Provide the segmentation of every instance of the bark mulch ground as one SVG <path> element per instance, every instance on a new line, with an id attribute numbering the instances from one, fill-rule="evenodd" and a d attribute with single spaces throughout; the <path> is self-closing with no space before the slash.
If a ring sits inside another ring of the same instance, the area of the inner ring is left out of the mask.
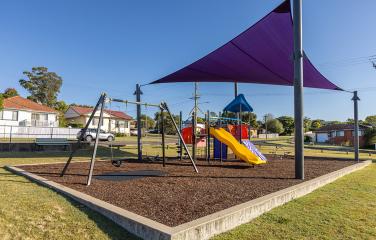
<path id="1" fill-rule="evenodd" d="M 72 163 L 64 177 L 59 177 L 63 164 L 25 166 L 21 167 L 28 171 L 110 203 L 169 226 L 175 226 L 268 194 L 302 182 L 303 181 L 294 179 L 294 159 L 274 159 L 269 156 L 269 162 L 263 165 L 252 167 L 245 163 L 236 161 L 227 161 L 222 164 L 214 162 L 210 165 L 203 161 L 197 163 L 199 174 L 195 173 L 188 161 L 171 161 L 164 167 L 159 163 L 146 162 L 140 163 L 134 161 L 124 162 L 119 168 L 112 166 L 110 162 L 97 161 L 94 171 L 95 176 L 90 187 L 85 185 L 89 167 L 89 163 Z M 305 165 L 306 180 L 311 179 L 348 166 L 355 162 L 340 160 L 315 160 L 306 158 Z M 113 178 L 107 176 L 103 177 L 97 175 L 113 175 Z"/>

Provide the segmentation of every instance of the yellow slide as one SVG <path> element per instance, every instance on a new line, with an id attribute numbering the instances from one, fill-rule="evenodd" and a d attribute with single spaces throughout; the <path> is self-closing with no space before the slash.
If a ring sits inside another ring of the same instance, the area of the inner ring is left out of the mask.
<path id="1" fill-rule="evenodd" d="M 250 151 L 247 147 L 240 143 L 239 142 L 233 135 L 222 128 L 217 129 L 211 127 L 210 130 L 210 134 L 214 136 L 216 138 L 221 142 L 227 145 L 233 151 L 236 156 L 247 163 L 257 165 L 266 163 L 266 161 L 262 160 L 257 156 Z"/>

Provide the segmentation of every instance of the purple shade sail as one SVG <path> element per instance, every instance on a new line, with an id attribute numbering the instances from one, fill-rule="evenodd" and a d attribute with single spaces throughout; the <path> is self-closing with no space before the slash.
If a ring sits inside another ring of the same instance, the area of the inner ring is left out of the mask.
<path id="1" fill-rule="evenodd" d="M 287 0 L 280 5 L 267 15 L 245 31 L 227 43 L 195 62 L 177 71 L 151 83 L 192 82 L 231 82 L 252 83 L 282 85 L 292 86 L 294 77 L 293 58 L 293 29 L 290 2 Z M 342 90 L 323 76 L 312 64 L 304 53 L 303 62 L 304 86 L 306 87 L 337 90 Z"/>

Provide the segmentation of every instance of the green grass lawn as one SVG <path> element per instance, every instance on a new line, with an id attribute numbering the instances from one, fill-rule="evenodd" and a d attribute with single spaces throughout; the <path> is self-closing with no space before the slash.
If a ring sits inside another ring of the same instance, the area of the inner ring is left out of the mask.
<path id="1" fill-rule="evenodd" d="M 305 196 L 290 202 L 263 215 L 251 222 L 238 227 L 231 231 L 215 237 L 214 240 L 237 239 L 346 239 L 376 239 L 376 164 L 372 164 L 371 166 L 346 176 Z"/>
<path id="2" fill-rule="evenodd" d="M 216 237 L 216 239 L 321 239 L 357 239 L 361 238 L 368 239 L 376 238 L 376 215 L 371 213 L 376 212 L 376 165 L 372 166 L 343 178 L 302 198 L 291 202 L 268 213 L 263 215 L 252 222 L 244 225 L 228 233 Z M 134 239 L 136 238 L 123 230 L 112 222 L 83 206 L 68 199 L 48 189 L 33 183 L 22 177 L 14 175 L 1 167 L 9 165 L 32 163 L 65 162 L 69 152 L 24 152 L 22 153 L 0 153 L 0 235 L 0 239 Z M 123 147 L 120 151 L 114 150 L 115 157 L 135 157 L 137 149 L 130 147 Z M 91 150 L 80 150 L 75 160 L 90 160 Z M 106 148 L 100 148 L 98 152 L 98 159 L 110 160 L 110 151 Z M 160 146 L 145 146 L 143 151 L 151 155 L 160 154 Z M 170 146 L 167 150 L 167 156 L 176 156 L 176 147 Z M 347 153 L 339 152 L 337 156 L 343 156 Z M 263 146 L 261 150 L 266 151 L 269 149 Z"/>
<path id="3" fill-rule="evenodd" d="M 25 152 L 19 153 L 0 153 L 0 239 L 110 239 L 138 239 L 124 230 L 111 221 L 80 204 L 74 202 L 60 195 L 53 191 L 35 184 L 24 178 L 13 174 L 1 167 L 8 165 L 38 163 L 65 162 L 69 153 L 65 152 L 35 152 L 31 153 Z M 80 161 L 89 159 L 91 151 L 79 151 L 78 156 L 74 159 Z M 98 153 L 100 159 L 107 159 L 110 152 L 104 149 L 100 149 Z M 133 153 L 121 153 L 132 157 Z"/>

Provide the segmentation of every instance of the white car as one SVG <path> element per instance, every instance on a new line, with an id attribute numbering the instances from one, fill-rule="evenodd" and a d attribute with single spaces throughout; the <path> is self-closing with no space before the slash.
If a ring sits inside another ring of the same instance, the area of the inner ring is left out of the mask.
<path id="1" fill-rule="evenodd" d="M 130 135 L 133 136 L 137 136 L 138 134 L 138 133 L 137 129 L 131 129 L 130 131 Z"/>
<path id="2" fill-rule="evenodd" d="M 86 140 L 84 141 L 90 142 L 95 139 L 96 139 L 97 131 L 97 129 L 92 128 L 88 128 L 83 136 L 81 140 Z M 99 140 L 105 140 L 110 142 L 115 140 L 115 136 L 111 133 L 108 133 L 103 130 L 100 130 L 99 136 Z M 83 130 L 82 128 L 77 134 L 77 139 L 79 139 Z"/>

